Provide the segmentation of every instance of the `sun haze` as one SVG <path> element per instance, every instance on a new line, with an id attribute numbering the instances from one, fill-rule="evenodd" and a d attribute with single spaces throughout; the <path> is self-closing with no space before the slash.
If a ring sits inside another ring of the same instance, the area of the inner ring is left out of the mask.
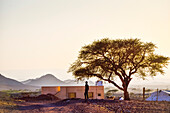
<path id="1" fill-rule="evenodd" d="M 25 80 L 29 78 L 35 78 L 41 76 L 42 74 L 49 73 L 55 74 L 59 78 L 63 80 L 73 77 L 71 75 L 66 73 L 71 63 L 76 60 L 78 53 L 83 45 L 91 43 L 95 40 L 107 37 L 112 39 L 121 38 L 138 38 L 145 42 L 153 42 L 159 48 L 155 51 L 160 55 L 170 56 L 170 31 L 170 0 L 144 0 L 140 1 L 134 0 L 94 0 L 44 0 L 0 0 L 0 5 L 0 72 L 6 76 L 12 78 L 19 80 Z M 165 76 L 159 76 L 154 80 L 158 80 L 160 79 L 170 81 L 170 64 L 166 70 L 165 68 Z"/>

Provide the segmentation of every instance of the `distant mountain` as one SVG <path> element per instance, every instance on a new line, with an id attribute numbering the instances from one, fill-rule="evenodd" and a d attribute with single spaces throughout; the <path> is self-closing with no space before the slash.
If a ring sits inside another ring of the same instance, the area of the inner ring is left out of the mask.
<path id="1" fill-rule="evenodd" d="M 0 85 L 15 85 L 13 86 L 18 85 L 18 86 L 21 85 L 23 84 L 13 79 L 8 78 L 0 74 Z"/>
<path id="2" fill-rule="evenodd" d="M 67 84 L 73 83 L 77 83 L 77 81 L 75 80 L 68 79 L 63 81 Z"/>
<path id="3" fill-rule="evenodd" d="M 68 85 L 77 85 L 84 86 L 85 85 L 85 81 L 78 81 L 70 79 L 65 80 L 63 81 Z M 95 85 L 94 82 L 90 81 L 88 81 L 88 84 L 91 85 Z"/>
<path id="4" fill-rule="evenodd" d="M 8 78 L 0 74 L 0 90 L 4 90 L 15 89 L 27 89 L 34 90 L 38 88 L 38 87 L 31 86 L 22 84 L 22 83 L 17 81 L 13 79 Z"/>
<path id="5" fill-rule="evenodd" d="M 27 84 L 33 80 L 35 79 L 27 79 L 29 80 L 21 81 L 23 84 Z"/>
<path id="6" fill-rule="evenodd" d="M 46 75 L 39 77 L 41 78 L 31 79 L 21 82 L 24 84 L 35 86 L 53 86 L 60 85 L 64 85 L 65 83 L 54 76 L 55 75 L 50 74 L 46 74 Z"/>

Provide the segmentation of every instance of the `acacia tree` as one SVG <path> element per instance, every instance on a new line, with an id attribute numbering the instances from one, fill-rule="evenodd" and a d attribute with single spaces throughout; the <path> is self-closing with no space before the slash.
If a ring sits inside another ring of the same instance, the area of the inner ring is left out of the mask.
<path id="1" fill-rule="evenodd" d="M 159 73 L 164 74 L 164 72 L 163 68 L 167 66 L 168 64 L 169 57 L 167 57 L 160 55 L 155 54 L 154 51 L 156 47 L 152 42 L 147 43 L 139 41 L 141 40 L 139 39 L 121 39 L 111 40 L 107 38 L 106 38 L 96 41 L 95 41 L 91 44 L 82 47 L 77 60 L 71 65 L 68 72 L 72 72 L 75 77 L 79 80 L 81 80 L 85 78 L 96 77 L 113 84 L 114 86 L 123 91 L 124 91 L 124 99 L 126 100 L 130 100 L 129 95 L 127 90 L 129 84 L 132 79 L 133 76 L 136 76 L 144 78 L 143 79 L 148 76 L 155 76 Z M 122 84 L 123 85 L 118 85 L 114 79 L 116 76 L 121 80 Z"/>

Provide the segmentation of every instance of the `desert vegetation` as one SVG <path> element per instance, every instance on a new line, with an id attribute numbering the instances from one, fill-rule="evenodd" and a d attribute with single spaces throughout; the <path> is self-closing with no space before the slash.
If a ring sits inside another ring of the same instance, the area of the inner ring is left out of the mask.
<path id="1" fill-rule="evenodd" d="M 0 94 L 0 113 L 5 113 L 16 112 L 17 113 L 16 107 L 17 109 L 17 105 L 14 101 L 16 100 L 10 97 L 12 96 L 8 93 L 6 93 L 10 91 L 8 91 L 4 92 L 6 91 L 1 91 Z"/>

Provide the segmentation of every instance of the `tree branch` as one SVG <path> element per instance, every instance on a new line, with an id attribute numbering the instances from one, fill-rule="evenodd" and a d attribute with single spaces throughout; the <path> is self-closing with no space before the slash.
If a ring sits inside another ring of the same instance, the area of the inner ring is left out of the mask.
<path id="1" fill-rule="evenodd" d="M 146 53 L 146 51 L 144 51 L 143 55 L 142 55 L 142 57 L 138 63 L 136 63 L 136 66 L 135 63 L 132 61 L 132 64 L 133 64 L 134 68 L 130 70 L 130 72 L 129 72 L 129 78 L 132 74 L 136 73 L 140 66 L 139 65 L 143 61 L 145 57 L 145 53 Z M 135 65 L 135 66 L 134 65 Z M 133 71 L 133 72 L 132 72 Z"/>
<path id="2" fill-rule="evenodd" d="M 112 81 L 109 79 L 105 79 L 102 77 L 103 78 L 99 78 L 105 81 L 109 81 L 107 82 L 111 83 L 118 88 L 118 89 L 123 90 L 123 88 L 119 86 L 113 81 Z"/>
<path id="3" fill-rule="evenodd" d="M 124 89 L 115 83 L 116 82 L 109 80 L 111 79 L 107 79 L 103 78 L 100 74 L 91 74 L 93 73 L 89 74 L 91 73 L 87 74 L 90 75 L 96 76 L 101 79 L 105 81 L 109 81 L 107 82 L 111 83 L 119 89 L 122 90 Z"/>

